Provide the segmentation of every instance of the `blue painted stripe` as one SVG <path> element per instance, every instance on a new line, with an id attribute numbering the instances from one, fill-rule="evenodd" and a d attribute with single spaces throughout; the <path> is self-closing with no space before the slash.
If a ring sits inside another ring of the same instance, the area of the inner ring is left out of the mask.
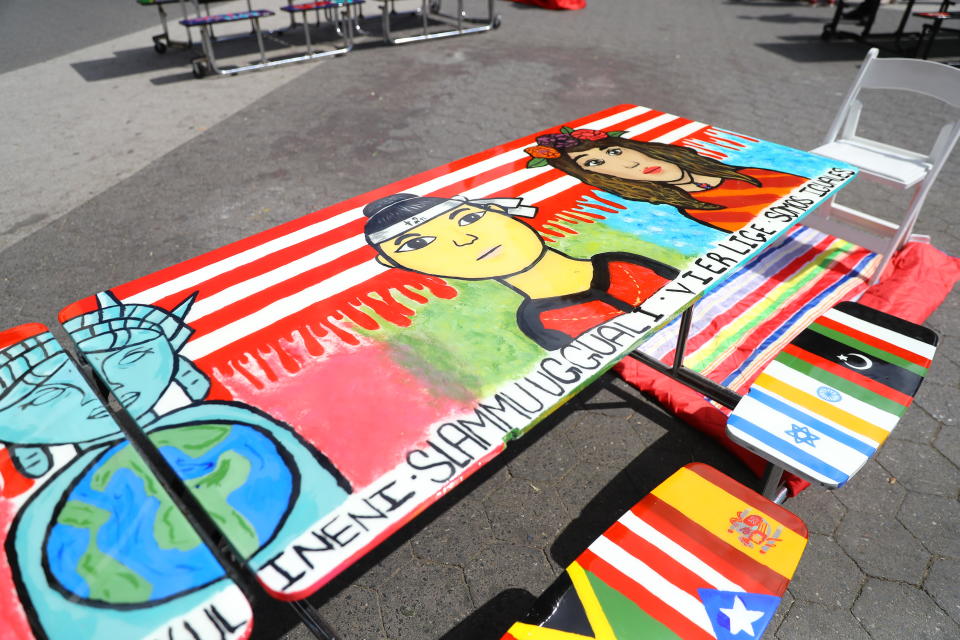
<path id="1" fill-rule="evenodd" d="M 783 236 L 741 265 L 737 265 L 733 274 L 719 287 L 714 291 L 718 292 L 742 278 L 758 274 L 772 276 L 784 268 L 795 259 L 815 246 L 821 238 L 813 237 L 808 240 L 813 243 L 808 244 L 807 239 L 799 237 L 814 230 L 806 227 L 796 226 Z M 775 256 L 785 248 L 788 250 L 779 257 L 777 262 L 770 262 L 770 254 Z M 759 267 L 755 269 L 746 269 L 747 266 Z"/>
<path id="2" fill-rule="evenodd" d="M 831 425 L 821 421 L 811 414 L 796 408 L 758 388 L 750 388 L 749 396 L 761 403 L 787 416 L 796 421 L 816 429 L 832 439 L 869 457 L 876 451 L 876 447 L 870 445 Z"/>
<path id="3" fill-rule="evenodd" d="M 820 459 L 792 444 L 780 439 L 767 431 L 737 415 L 733 414 L 728 417 L 728 425 L 736 428 L 748 435 L 758 440 L 768 447 L 782 453 L 786 458 L 794 460 L 806 467 L 840 484 L 845 483 L 848 478 L 847 474 L 829 465 Z"/>
<path id="4" fill-rule="evenodd" d="M 771 345 L 782 337 L 783 333 L 793 326 L 807 312 L 821 303 L 823 299 L 829 296 L 837 289 L 847 284 L 852 278 L 860 277 L 863 270 L 877 254 L 869 253 L 858 262 L 851 271 L 840 278 L 832 285 L 820 292 L 795 312 L 779 327 L 759 345 L 747 359 L 720 383 L 727 387 L 758 358 L 764 357 Z M 816 286 L 814 282 L 811 286 Z"/>
<path id="5" fill-rule="evenodd" d="M 732 274 L 717 287 L 707 293 L 694 307 L 694 319 L 690 334 L 694 336 L 706 329 L 713 317 L 712 309 L 716 306 L 727 306 L 726 301 L 731 298 L 740 299 L 749 293 L 753 288 L 748 282 L 741 285 L 740 280 L 752 277 L 772 278 L 800 256 L 807 252 L 821 240 L 823 233 L 797 225 L 785 236 L 763 250 L 748 262 L 737 266 Z M 681 316 L 677 316 L 666 325 L 656 336 L 662 336 L 660 342 L 652 338 L 644 348 L 650 354 L 661 359 L 676 346 L 676 333 L 667 335 L 670 330 L 678 331 Z M 812 234 L 820 234 L 809 238 L 805 237 Z M 754 268 L 746 268 L 748 264 Z"/>

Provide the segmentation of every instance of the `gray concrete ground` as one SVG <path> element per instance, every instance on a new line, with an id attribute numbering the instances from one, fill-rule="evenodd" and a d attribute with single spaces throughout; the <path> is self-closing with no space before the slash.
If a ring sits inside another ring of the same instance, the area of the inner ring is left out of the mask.
<path id="1" fill-rule="evenodd" d="M 804 149 L 818 144 L 867 47 L 851 41 L 824 43 L 817 36 L 832 10 L 786 0 L 592 0 L 583 12 L 548 12 L 497 0 L 504 26 L 495 32 L 394 48 L 366 44 L 343 58 L 224 79 L 192 80 L 185 51 L 156 56 L 148 36 L 158 30 L 134 3 L 86 3 L 81 18 L 73 2 L 27 3 L 13 0 L 0 6 L 5 66 L 0 78 L 0 303 L 4 326 L 35 321 L 51 324 L 66 303 L 408 175 L 601 108 L 625 102 L 641 104 Z M 758 480 L 712 442 L 661 412 L 620 381 L 609 376 L 310 600 L 346 639 L 495 639 L 572 558 L 628 506 L 686 461 L 704 461 L 755 487 Z M 786 504 L 810 526 L 810 544 L 767 638 L 960 639 L 960 314 L 960 298 L 954 293 L 928 321 L 944 337 L 930 378 L 892 438 L 848 487 L 832 492 L 813 488 Z M 876 102 L 869 126 L 892 142 L 932 140 L 941 111 L 922 101 L 888 98 Z M 931 194 L 919 225 L 941 250 L 960 256 L 955 204 L 960 198 L 960 164 L 954 156 Z M 287 608 L 267 602 L 257 604 L 256 639 L 309 637 Z M 844 197 L 876 213 L 904 205 L 898 195 L 855 184 Z M 898 5 L 882 9 L 878 30 L 890 29 L 900 13 Z M 934 52 L 941 59 L 960 57 L 956 43 L 947 42 Z"/>

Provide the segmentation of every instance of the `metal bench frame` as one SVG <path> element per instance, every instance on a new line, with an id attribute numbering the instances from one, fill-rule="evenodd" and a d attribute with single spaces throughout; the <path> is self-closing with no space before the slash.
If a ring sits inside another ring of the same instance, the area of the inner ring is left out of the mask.
<path id="1" fill-rule="evenodd" d="M 455 15 L 444 14 L 441 10 L 441 0 L 421 0 L 421 7 L 412 13 L 421 17 L 420 33 L 415 35 L 396 37 L 391 28 L 391 17 L 398 15 L 394 8 L 395 0 L 382 0 L 382 19 L 384 40 L 389 44 L 396 45 L 419 41 L 464 35 L 492 30 L 500 26 L 500 16 L 494 13 L 494 0 L 488 0 L 487 16 L 483 18 L 469 18 L 464 10 L 464 0 L 457 0 L 457 9 Z M 441 23 L 455 28 L 442 31 L 430 31 L 430 21 Z"/>
<path id="2" fill-rule="evenodd" d="M 201 42 L 203 54 L 194 58 L 191 62 L 194 76 L 200 79 L 209 73 L 217 75 L 235 75 L 243 72 L 318 59 L 324 57 L 344 54 L 353 49 L 353 25 L 356 21 L 356 9 L 364 0 L 331 0 L 328 6 L 303 8 L 306 4 L 297 5 L 293 4 L 280 8 L 291 14 L 291 25 L 297 25 L 292 15 L 316 10 L 319 24 L 321 10 L 326 20 L 332 24 L 343 42 L 335 49 L 317 51 L 310 34 L 310 23 L 305 17 L 302 23 L 305 40 L 305 52 L 301 55 L 296 55 L 273 59 L 268 58 L 264 43 L 265 36 L 287 45 L 289 44 L 270 33 L 264 34 L 257 14 L 246 19 L 251 22 L 257 41 L 259 56 L 257 61 L 249 64 L 226 68 L 219 65 L 214 52 L 211 24 L 188 25 L 199 27 L 201 32 Z M 224 38 L 218 38 L 220 41 L 237 37 L 249 37 L 245 34 Z M 199 15 L 198 0 L 192 0 L 196 9 Z M 254 12 L 247 0 L 248 11 Z"/>

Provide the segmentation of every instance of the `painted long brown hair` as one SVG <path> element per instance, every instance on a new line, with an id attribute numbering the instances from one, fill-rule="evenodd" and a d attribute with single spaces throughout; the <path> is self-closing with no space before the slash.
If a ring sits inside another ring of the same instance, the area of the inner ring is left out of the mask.
<path id="1" fill-rule="evenodd" d="M 754 178 L 738 172 L 745 167 L 735 167 L 700 155 L 693 150 L 685 147 L 659 143 L 638 141 L 616 137 L 608 137 L 597 141 L 586 140 L 573 147 L 560 149 L 561 157 L 548 159 L 549 164 L 589 185 L 629 200 L 671 205 L 681 211 L 688 209 L 708 210 L 723 209 L 723 205 L 700 201 L 679 187 L 660 182 L 632 180 L 597 173 L 581 168 L 570 156 L 591 149 L 601 149 L 618 146 L 638 151 L 658 160 L 675 164 L 688 173 L 742 181 L 760 187 L 760 182 Z"/>

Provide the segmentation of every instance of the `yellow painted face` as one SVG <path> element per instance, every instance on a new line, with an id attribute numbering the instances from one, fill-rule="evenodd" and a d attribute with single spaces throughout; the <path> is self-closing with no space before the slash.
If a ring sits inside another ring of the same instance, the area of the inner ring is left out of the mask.
<path id="1" fill-rule="evenodd" d="M 619 146 L 611 146 L 604 148 L 595 148 L 580 152 L 573 152 L 570 157 L 583 169 L 592 172 L 630 180 L 641 181 L 662 182 L 679 180 L 684 174 L 678 165 L 668 162 L 655 159 L 639 151 Z"/>
<path id="2" fill-rule="evenodd" d="M 467 204 L 463 204 L 378 245 L 381 252 L 399 266 L 418 272 L 443 277 L 477 280 L 504 277 L 519 273 L 537 262 L 545 250 L 542 240 L 532 228 L 508 215 Z"/>

